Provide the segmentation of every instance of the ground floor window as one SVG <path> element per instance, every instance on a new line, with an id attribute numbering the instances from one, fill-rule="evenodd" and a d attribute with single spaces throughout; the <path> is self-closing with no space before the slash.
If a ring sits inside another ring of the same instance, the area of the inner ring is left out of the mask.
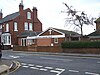
<path id="1" fill-rule="evenodd" d="M 28 39 L 28 45 L 36 44 L 35 43 L 35 39 Z"/>
<path id="2" fill-rule="evenodd" d="M 2 44 L 3 42 L 3 45 L 11 45 L 11 34 L 9 33 L 4 33 L 6 34 L 2 34 L 1 39 Z"/>
<path id="3" fill-rule="evenodd" d="M 58 43 L 58 38 L 54 38 L 54 43 Z"/>
<path id="4" fill-rule="evenodd" d="M 21 46 L 27 46 L 27 39 L 23 38 L 21 40 Z"/>

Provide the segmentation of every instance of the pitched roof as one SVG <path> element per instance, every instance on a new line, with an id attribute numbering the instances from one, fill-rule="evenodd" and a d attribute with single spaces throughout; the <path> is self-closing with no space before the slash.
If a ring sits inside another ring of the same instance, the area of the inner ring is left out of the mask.
<path id="1" fill-rule="evenodd" d="M 73 31 L 71 31 L 60 29 L 49 27 L 48 29 L 42 32 L 37 36 L 39 36 L 44 33 L 50 29 L 62 34 L 63 35 L 76 37 L 78 36 L 82 36 L 81 35 Z"/>
<path id="2" fill-rule="evenodd" d="M 15 18 L 21 14 L 18 12 L 16 12 L 12 14 L 6 16 L 0 20 L 0 24 L 4 22 L 10 21 L 11 20 Z"/>
<path id="3" fill-rule="evenodd" d="M 96 31 L 92 33 L 91 33 L 87 36 L 100 36 L 100 30 L 99 30 L 97 31 Z"/>
<path id="4" fill-rule="evenodd" d="M 95 21 L 96 22 L 100 22 L 100 17 Z"/>
<path id="5" fill-rule="evenodd" d="M 52 28 L 55 29 L 67 35 L 71 35 L 69 34 L 74 35 L 81 35 L 77 33 L 77 32 L 65 30 L 62 29 Z"/>
<path id="6" fill-rule="evenodd" d="M 23 32 L 16 37 L 25 37 L 30 36 L 28 37 L 35 36 L 36 36 L 40 33 L 42 32 L 37 32 L 29 31 L 25 31 Z"/>

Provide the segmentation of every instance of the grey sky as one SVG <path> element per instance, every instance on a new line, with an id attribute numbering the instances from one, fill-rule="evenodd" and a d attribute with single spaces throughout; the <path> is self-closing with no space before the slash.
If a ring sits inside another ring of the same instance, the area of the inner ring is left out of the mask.
<path id="1" fill-rule="evenodd" d="M 48 27 L 61 28 L 61 29 L 74 30 L 71 28 L 65 27 L 65 18 L 67 17 L 66 14 L 60 12 L 67 9 L 66 8 L 62 3 L 64 2 L 68 4 L 70 7 L 72 4 L 73 8 L 74 8 L 79 11 L 83 11 L 87 13 L 89 15 L 87 16 L 92 16 L 97 18 L 99 16 L 100 10 L 100 0 L 23 0 L 24 5 L 24 9 L 28 8 L 32 9 L 34 5 L 36 8 L 37 6 L 38 12 L 38 16 L 43 25 L 43 30 L 47 29 Z M 19 9 L 19 3 L 22 1 L 20 0 L 0 0 L 0 10 L 1 8 L 3 12 L 3 16 L 5 16 L 18 11 Z M 88 34 L 94 31 L 95 26 L 86 26 L 82 29 L 84 29 L 84 34 Z M 91 30 L 88 30 L 89 29 Z"/>

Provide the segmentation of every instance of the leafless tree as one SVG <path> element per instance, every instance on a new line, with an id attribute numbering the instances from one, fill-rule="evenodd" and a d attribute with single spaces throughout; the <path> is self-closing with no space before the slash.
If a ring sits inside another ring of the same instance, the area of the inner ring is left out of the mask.
<path id="1" fill-rule="evenodd" d="M 86 14 L 82 11 L 76 11 L 76 10 L 71 7 L 73 6 L 69 6 L 65 3 L 62 3 L 67 7 L 67 11 L 66 12 L 68 16 L 71 16 L 67 18 L 66 19 L 67 24 L 74 24 L 77 28 L 78 26 L 81 31 L 81 35 L 83 36 L 83 25 L 93 25 L 93 22 L 94 18 L 88 19 L 90 18 L 86 16 L 88 15 Z M 80 14 L 79 15 L 79 13 L 80 13 Z"/>

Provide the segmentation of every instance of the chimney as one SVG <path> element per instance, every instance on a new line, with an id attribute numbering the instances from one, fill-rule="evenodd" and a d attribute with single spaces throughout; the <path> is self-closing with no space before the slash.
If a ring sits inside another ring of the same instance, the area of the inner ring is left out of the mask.
<path id="1" fill-rule="evenodd" d="M 33 7 L 33 16 L 34 22 L 37 18 L 37 8 L 35 7 Z"/>
<path id="2" fill-rule="evenodd" d="M 21 3 L 19 5 L 19 11 L 21 15 L 23 12 L 23 6 L 24 8 L 23 4 L 23 0 L 21 0 Z"/>
<path id="3" fill-rule="evenodd" d="M 2 12 L 2 8 L 0 11 L 0 18 L 1 20 L 3 16 Z"/>

